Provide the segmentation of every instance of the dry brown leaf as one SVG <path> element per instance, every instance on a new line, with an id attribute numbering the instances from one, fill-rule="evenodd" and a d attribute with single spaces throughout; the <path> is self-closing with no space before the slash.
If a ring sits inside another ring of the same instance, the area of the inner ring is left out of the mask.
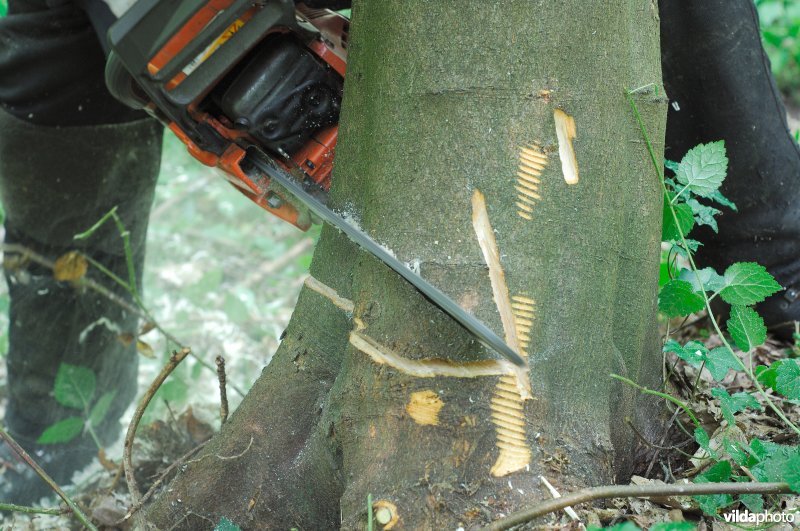
<path id="1" fill-rule="evenodd" d="M 153 349 L 150 345 L 143 341 L 137 340 L 136 344 L 138 352 L 143 356 L 149 359 L 153 359 L 156 357 Z"/>
<path id="2" fill-rule="evenodd" d="M 58 258 L 55 263 L 53 269 L 53 275 L 56 281 L 76 281 L 84 277 L 88 269 L 88 263 L 85 257 L 76 251 L 69 251 Z"/>
<path id="3" fill-rule="evenodd" d="M 132 333 L 126 332 L 127 333 L 122 333 L 117 336 L 118 341 L 123 345 L 126 347 L 130 346 L 133 342 L 134 340 L 134 336 Z"/>
<path id="4" fill-rule="evenodd" d="M 148 321 L 143 323 L 140 330 L 138 335 L 141 336 L 146 334 L 152 330 L 156 328 L 156 323 L 151 321 Z"/>

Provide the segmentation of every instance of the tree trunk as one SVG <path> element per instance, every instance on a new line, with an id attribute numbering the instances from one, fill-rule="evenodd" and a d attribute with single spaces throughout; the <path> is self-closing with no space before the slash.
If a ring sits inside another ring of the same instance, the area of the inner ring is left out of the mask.
<path id="1" fill-rule="evenodd" d="M 244 528 L 363 528 L 370 493 L 379 516 L 407 529 L 472 527 L 549 496 L 538 477 L 545 476 L 562 491 L 624 479 L 632 464 L 634 441 L 628 418 L 647 436 L 655 425 L 654 406 L 611 380 L 609 373 L 619 373 L 648 386 L 661 378 L 655 321 L 661 209 L 660 189 L 624 93 L 626 88 L 652 86 L 638 92 L 638 104 L 658 150 L 663 137 L 666 104 L 661 96 L 657 13 L 654 1 L 426 1 L 384 2 L 363 0 L 354 5 L 349 65 L 332 202 L 388 248 L 518 348 L 530 360 L 530 371 L 521 376 L 503 363 L 481 362 L 493 356 L 399 277 L 330 229 L 323 231 L 306 284 L 280 349 L 229 423 L 147 511 L 146 518 L 159 528 L 208 526 L 224 516 Z M 524 400 L 528 383 L 533 399 Z"/>

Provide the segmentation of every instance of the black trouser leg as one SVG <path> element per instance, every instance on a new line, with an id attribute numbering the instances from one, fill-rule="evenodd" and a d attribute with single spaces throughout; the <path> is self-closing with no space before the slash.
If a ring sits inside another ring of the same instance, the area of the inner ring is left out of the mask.
<path id="1" fill-rule="evenodd" d="M 735 261 L 754 261 L 766 266 L 783 286 L 790 287 L 800 283 L 800 150 L 788 131 L 785 110 L 770 71 L 770 65 L 762 47 L 756 10 L 752 0 L 660 0 L 660 7 L 664 82 L 671 104 L 668 117 L 666 158 L 677 161 L 695 144 L 724 139 L 728 154 L 730 171 L 721 191 L 738 206 L 738 213 L 726 210 L 719 220 L 719 235 L 704 227 L 692 235 L 704 243 L 697 256 L 700 263 L 713 266 L 720 272 Z M 759 310 L 771 326 L 800 318 L 800 303 L 794 303 L 794 290 L 785 290 L 762 304 Z M 790 333 L 792 328 L 785 327 L 777 330 Z"/>
<path id="2" fill-rule="evenodd" d="M 140 287 L 147 223 L 160 161 L 162 128 L 156 123 L 113 102 L 103 86 L 103 56 L 87 18 L 69 2 L 11 0 L 9 17 L 0 20 L 0 192 L 6 213 L 6 243 L 17 243 L 52 260 L 73 249 L 93 258 L 122 279 L 128 278 L 124 247 L 116 226 L 109 222 L 86 241 L 75 241 L 72 236 L 89 228 L 114 206 L 129 233 L 137 283 Z M 102 446 L 111 442 L 120 431 L 119 419 L 136 392 L 137 355 L 133 344 L 120 340 L 124 334 L 136 334 L 138 318 L 94 291 L 76 289 L 71 283 L 55 281 L 50 269 L 25 263 L 7 273 L 11 303 L 8 357 L 8 402 L 3 424 L 58 482 L 66 482 L 98 452 L 96 443 L 87 431 L 65 443 L 42 445 L 35 443 L 46 429 L 66 417 L 85 417 L 87 412 L 60 404 L 54 397 L 54 382 L 60 366 L 66 364 L 91 371 L 96 382 L 93 394 L 85 395 L 89 409 L 103 396 L 113 396 L 109 410 L 94 430 Z M 0 467 L 0 502 L 30 503 L 48 491 L 26 466 Z M 127 301 L 132 297 L 96 268 L 90 267 L 88 275 Z M 9 452 L 0 453 L 0 458 L 10 458 Z"/>

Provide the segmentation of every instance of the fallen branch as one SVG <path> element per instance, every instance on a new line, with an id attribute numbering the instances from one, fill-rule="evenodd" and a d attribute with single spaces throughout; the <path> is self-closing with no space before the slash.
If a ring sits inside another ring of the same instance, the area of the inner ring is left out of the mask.
<path id="1" fill-rule="evenodd" d="M 141 496 L 135 476 L 132 461 L 132 448 L 136 430 L 147 407 L 159 388 L 176 367 L 191 353 L 189 348 L 184 347 L 181 350 L 173 352 L 168 363 L 162 369 L 146 392 L 137 406 L 135 413 L 128 427 L 124 443 L 123 460 L 123 464 L 125 476 L 134 506 L 140 500 Z"/>
<path id="2" fill-rule="evenodd" d="M 485 528 L 485 531 L 498 531 L 508 529 L 570 506 L 601 499 L 620 498 L 645 498 L 661 496 L 686 496 L 720 494 L 791 494 L 792 491 L 787 483 L 730 483 L 706 483 L 658 485 L 614 485 L 588 488 L 562 497 L 546 501 L 527 509 L 522 510 L 494 522 Z"/>
<path id="3" fill-rule="evenodd" d="M 77 505 L 77 504 L 70 499 L 58 485 L 30 456 L 16 441 L 15 439 L 2 428 L 0 428 L 0 438 L 4 440 L 9 446 L 28 466 L 32 468 L 41 479 L 65 502 L 74 515 L 84 526 L 92 531 L 97 531 L 97 529 Z"/>

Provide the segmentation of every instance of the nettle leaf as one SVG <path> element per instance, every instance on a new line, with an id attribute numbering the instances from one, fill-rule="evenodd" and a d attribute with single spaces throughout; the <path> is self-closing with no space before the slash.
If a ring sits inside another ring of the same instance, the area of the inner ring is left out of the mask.
<path id="1" fill-rule="evenodd" d="M 678 170 L 680 166 L 681 165 L 677 162 L 669 160 L 665 160 L 664 163 L 665 168 L 670 169 L 673 173 L 677 173 Z"/>
<path id="2" fill-rule="evenodd" d="M 716 451 L 710 447 L 710 437 L 706 431 L 701 427 L 697 427 L 694 432 L 694 436 L 695 440 L 702 449 L 706 452 L 708 456 L 715 460 L 718 459 L 718 455 Z"/>
<path id="3" fill-rule="evenodd" d="M 754 348 L 764 343 L 766 336 L 767 330 L 761 317 L 753 308 L 735 305 L 731 309 L 731 314 L 727 324 L 728 331 L 738 348 L 747 353 Z"/>
<path id="4" fill-rule="evenodd" d="M 704 225 L 708 226 L 716 233 L 718 233 L 718 225 L 715 216 L 721 213 L 721 211 L 715 208 L 701 204 L 700 202 L 693 198 L 686 201 L 686 203 L 691 209 L 694 215 L 695 220 L 698 225 Z"/>
<path id="5" fill-rule="evenodd" d="M 800 359 L 795 358 L 783 360 L 776 370 L 776 379 L 774 389 L 781 394 L 791 400 L 800 400 Z"/>
<path id="6" fill-rule="evenodd" d="M 739 494 L 739 499 L 751 513 L 761 513 L 764 511 L 764 507 L 763 496 L 756 494 Z"/>
<path id="7" fill-rule="evenodd" d="M 750 469 L 754 476 L 761 482 L 785 482 L 789 483 L 791 489 L 796 492 L 800 492 L 800 447 L 796 446 L 792 446 L 774 445 L 777 447 L 771 454 L 766 456 L 758 463 Z"/>
<path id="8" fill-rule="evenodd" d="M 696 341 L 691 341 L 682 346 L 677 342 L 673 340 L 670 340 L 665 343 L 663 350 L 665 352 L 670 352 L 674 353 L 679 357 L 694 367 L 700 367 L 705 360 L 708 353 L 708 350 L 703 343 Z"/>
<path id="9" fill-rule="evenodd" d="M 682 160 L 676 174 L 676 180 L 680 183 L 687 186 L 688 190 L 701 197 L 709 197 L 720 187 L 727 173 L 728 160 L 723 140 L 715 142 L 698 145 L 688 151 Z"/>
<path id="10" fill-rule="evenodd" d="M 712 395 L 719 400 L 723 415 L 729 425 L 734 425 L 735 421 L 734 414 L 741 411 L 747 408 L 762 410 L 763 409 L 757 400 L 751 394 L 744 392 L 735 393 L 732 397 L 724 388 L 712 388 Z"/>
<path id="11" fill-rule="evenodd" d="M 719 292 L 722 299 L 730 304 L 747 306 L 761 302 L 767 297 L 779 291 L 781 287 L 774 278 L 764 267 L 756 263 L 736 263 L 730 266 L 724 273 L 725 287 Z"/>
<path id="12" fill-rule="evenodd" d="M 783 479 L 795 493 L 800 493 L 800 452 L 795 452 L 787 461 Z"/>
<path id="13" fill-rule="evenodd" d="M 782 363 L 783 360 L 775 360 L 769 367 L 762 365 L 757 366 L 754 371 L 757 379 L 760 382 L 765 386 L 774 390 L 777 384 L 778 369 Z"/>
<path id="14" fill-rule="evenodd" d="M 716 292 L 722 288 L 725 284 L 724 278 L 720 275 L 711 267 L 698 270 L 696 275 L 691 269 L 682 269 L 678 277 L 680 280 L 684 280 L 692 284 L 693 289 L 698 292 L 703 291 L 712 292 Z"/>
<path id="15" fill-rule="evenodd" d="M 68 417 L 48 427 L 36 441 L 40 444 L 53 444 L 70 442 L 82 433 L 84 426 L 84 419 L 80 417 Z"/>
<path id="16" fill-rule="evenodd" d="M 659 292 L 658 303 L 659 310 L 668 317 L 676 317 L 685 316 L 703 309 L 705 305 L 704 298 L 693 290 L 692 285 L 688 282 L 681 280 L 671 280 L 662 287 Z"/>
<path id="17" fill-rule="evenodd" d="M 116 395 L 116 391 L 111 391 L 102 395 L 92 408 L 89 417 L 89 421 L 92 427 L 96 427 L 100 425 L 105 418 L 110 407 Z"/>
<path id="18" fill-rule="evenodd" d="M 65 363 L 61 363 L 58 370 L 54 386 L 54 395 L 57 402 L 63 406 L 82 410 L 86 408 L 90 402 L 95 392 L 96 384 L 96 380 L 94 372 L 88 368 Z"/>
<path id="19" fill-rule="evenodd" d="M 715 192 L 708 196 L 708 198 L 720 205 L 727 207 L 735 212 L 739 211 L 735 204 L 723 195 L 720 190 L 716 190 Z"/>
<path id="20" fill-rule="evenodd" d="M 741 367 L 738 358 L 726 347 L 717 347 L 708 352 L 706 359 L 706 367 L 715 381 L 720 381 L 724 379 L 727 374 L 729 369 L 737 369 Z"/>
<path id="21" fill-rule="evenodd" d="M 674 217 L 672 213 L 666 195 L 664 199 L 662 225 L 662 241 L 681 241 L 681 232 L 684 237 L 691 231 L 695 223 L 694 216 L 691 208 L 686 203 L 680 203 L 671 206 L 675 213 Z M 680 227 L 680 232 L 677 228 Z"/>
<path id="22" fill-rule="evenodd" d="M 762 460 L 766 459 L 772 456 L 782 448 L 782 446 L 776 443 L 769 441 L 763 441 L 759 439 L 752 439 L 750 445 L 750 449 L 752 453 L 757 459 Z"/>
<path id="23" fill-rule="evenodd" d="M 733 497 L 724 493 L 719 495 L 702 495 L 693 497 L 698 503 L 702 511 L 709 515 L 715 515 L 719 510 L 733 503 Z M 711 467 L 705 472 L 695 477 L 694 483 L 723 482 L 727 481 L 730 477 L 732 470 L 730 462 L 726 461 L 720 461 Z"/>

